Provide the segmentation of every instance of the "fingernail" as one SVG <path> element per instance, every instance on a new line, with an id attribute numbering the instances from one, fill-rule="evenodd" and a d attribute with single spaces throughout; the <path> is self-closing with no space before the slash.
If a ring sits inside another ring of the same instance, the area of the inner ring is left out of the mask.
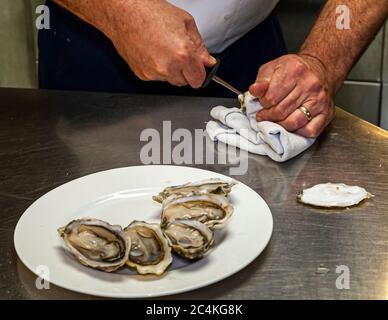
<path id="1" fill-rule="evenodd" d="M 209 56 L 209 62 L 214 65 L 217 63 L 216 57 L 215 59 L 213 56 Z"/>
<path id="2" fill-rule="evenodd" d="M 257 80 L 256 78 L 256 83 L 261 82 L 270 82 L 270 79 L 268 78 L 258 78 Z"/>
<path id="3" fill-rule="evenodd" d="M 257 85 L 253 84 L 249 87 L 249 92 L 254 96 L 256 96 L 256 86 Z"/>

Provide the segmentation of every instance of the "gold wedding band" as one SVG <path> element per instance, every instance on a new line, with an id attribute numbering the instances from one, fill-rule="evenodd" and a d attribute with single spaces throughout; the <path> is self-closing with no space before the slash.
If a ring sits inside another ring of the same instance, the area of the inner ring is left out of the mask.
<path id="1" fill-rule="evenodd" d="M 310 121 L 314 118 L 313 117 L 309 111 L 306 107 L 302 105 L 302 106 L 298 108 L 305 116 L 306 117 L 308 121 Z"/>

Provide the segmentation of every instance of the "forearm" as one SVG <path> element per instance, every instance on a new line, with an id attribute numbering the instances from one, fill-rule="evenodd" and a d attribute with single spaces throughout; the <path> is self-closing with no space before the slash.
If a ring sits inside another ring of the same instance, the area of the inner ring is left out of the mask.
<path id="1" fill-rule="evenodd" d="M 311 32 L 300 50 L 300 54 L 310 56 L 314 59 L 319 60 L 326 72 L 331 91 L 336 94 L 354 64 L 374 37 L 387 17 L 388 13 L 388 0 L 328 0 L 321 13 Z M 336 20 L 338 16 L 335 9 L 340 5 L 346 5 L 350 11 L 350 29 L 337 29 Z"/>
<path id="2" fill-rule="evenodd" d="M 117 12 L 121 12 L 120 8 L 121 9 L 124 4 L 128 4 L 128 2 L 133 2 L 135 6 L 135 2 L 138 0 L 54 0 L 54 2 L 65 8 L 86 22 L 92 25 L 101 31 L 109 37 L 113 35 L 115 31 L 115 16 L 117 16 Z"/>
<path id="3" fill-rule="evenodd" d="M 56 0 L 54 1 L 101 31 L 109 38 L 120 56 L 126 61 L 129 67 L 138 78 L 145 81 L 166 81 L 177 86 L 189 85 L 194 88 L 200 88 L 206 77 L 205 67 L 212 67 L 215 63 L 214 58 L 210 56 L 198 31 L 193 17 L 188 13 L 164 0 Z"/>

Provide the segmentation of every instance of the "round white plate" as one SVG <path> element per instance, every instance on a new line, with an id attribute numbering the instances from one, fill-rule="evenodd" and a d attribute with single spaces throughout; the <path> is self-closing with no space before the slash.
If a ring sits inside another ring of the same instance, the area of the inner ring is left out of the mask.
<path id="1" fill-rule="evenodd" d="M 254 191 L 240 182 L 232 189 L 231 200 L 235 209 L 232 217 L 224 230 L 216 231 L 215 245 L 206 257 L 198 261 L 190 263 L 174 256 L 173 266 L 162 276 L 141 276 L 126 268 L 116 273 L 106 273 L 83 266 L 64 248 L 63 242 L 56 230 L 74 219 L 88 216 L 104 220 L 125 227 L 134 219 L 158 223 L 161 209 L 160 205 L 154 202 L 151 197 L 167 186 L 211 178 L 232 179 L 226 176 L 209 171 L 181 166 L 136 166 L 103 171 L 74 180 L 51 191 L 32 204 L 21 217 L 16 227 L 14 237 L 15 248 L 20 259 L 34 273 L 56 285 L 74 291 L 99 296 L 125 298 L 155 297 L 180 293 L 209 285 L 219 281 L 239 271 L 249 264 L 263 251 L 270 239 L 273 227 L 273 220 L 270 210 L 264 200 Z"/>

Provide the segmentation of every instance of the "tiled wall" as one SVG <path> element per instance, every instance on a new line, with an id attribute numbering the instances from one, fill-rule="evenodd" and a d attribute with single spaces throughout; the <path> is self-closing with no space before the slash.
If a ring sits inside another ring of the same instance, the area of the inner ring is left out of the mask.
<path id="1" fill-rule="evenodd" d="M 385 32 L 384 45 L 385 45 L 383 61 L 383 90 L 382 94 L 381 113 L 381 123 L 380 123 L 382 127 L 388 130 L 388 23 L 385 28 Z"/>
<path id="2" fill-rule="evenodd" d="M 24 87 L 28 88 L 36 86 L 36 75 L 34 63 L 35 61 L 33 34 L 32 3 L 30 0 L 1 0 L 0 13 L 0 87 Z"/>

